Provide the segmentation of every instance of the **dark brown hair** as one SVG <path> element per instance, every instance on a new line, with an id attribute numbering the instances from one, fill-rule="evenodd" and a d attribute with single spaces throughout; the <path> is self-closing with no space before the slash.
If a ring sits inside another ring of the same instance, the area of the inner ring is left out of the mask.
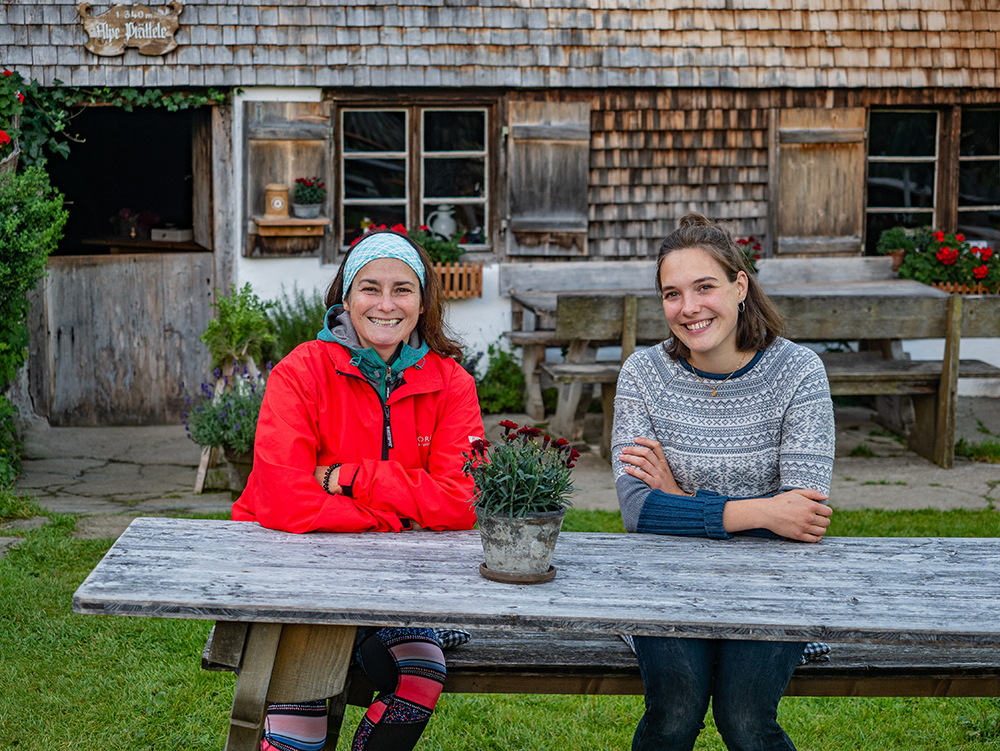
<path id="1" fill-rule="evenodd" d="M 660 245 L 656 263 L 656 290 L 662 294 L 660 271 L 663 259 L 674 251 L 695 248 L 704 250 L 721 266 L 729 282 L 735 282 L 739 271 L 746 273 L 748 282 L 747 293 L 744 301 L 745 309 L 738 314 L 736 344 L 738 351 L 760 351 L 770 345 L 776 337 L 785 335 L 785 326 L 781 314 L 764 292 L 754 273 L 749 270 L 744 257 L 727 228 L 694 211 L 681 218 L 677 229 L 665 238 Z M 675 336 L 666 348 L 667 353 L 674 359 L 690 357 L 690 349 Z"/>
<path id="2" fill-rule="evenodd" d="M 423 312 L 419 316 L 416 328 L 421 337 L 431 350 L 444 357 L 462 359 L 462 345 L 452 339 L 444 322 L 444 311 L 445 303 L 439 278 L 425 250 L 403 233 L 386 230 L 375 230 L 374 232 L 387 232 L 403 238 L 415 248 L 424 267 L 425 281 L 420 290 Z M 328 309 L 335 305 L 342 305 L 344 297 L 344 273 L 349 255 L 357 243 L 345 255 L 337 274 L 326 292 L 325 303 Z"/>

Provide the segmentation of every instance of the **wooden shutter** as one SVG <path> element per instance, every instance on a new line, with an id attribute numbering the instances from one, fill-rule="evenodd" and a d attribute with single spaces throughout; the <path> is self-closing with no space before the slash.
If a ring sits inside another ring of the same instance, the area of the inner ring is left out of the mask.
<path id="1" fill-rule="evenodd" d="M 193 240 L 210 251 L 213 247 L 212 237 L 213 233 L 212 168 L 212 126 L 210 109 L 195 110 L 192 126 L 192 136 Z"/>
<path id="2" fill-rule="evenodd" d="M 512 255 L 553 256 L 583 256 L 587 254 L 589 153 L 590 149 L 590 105 L 585 103 L 540 102 L 511 102 L 510 115 L 508 174 L 509 206 L 507 241 L 507 254 Z"/>
<path id="3" fill-rule="evenodd" d="M 865 108 L 838 109 L 802 109 L 772 110 L 769 178 L 771 237 L 775 238 L 774 253 L 778 255 L 858 255 L 862 253 L 865 183 Z"/>
<path id="4" fill-rule="evenodd" d="M 289 185 L 289 206 L 297 177 L 320 176 L 326 184 L 327 194 L 320 216 L 332 218 L 333 196 L 330 165 L 330 102 L 247 102 L 245 107 L 246 159 L 246 236 L 243 255 L 255 257 L 324 256 L 324 246 L 333 241 L 329 233 L 319 236 L 262 236 L 251 218 L 255 215 L 263 215 L 265 210 L 265 185 L 272 183 Z"/>

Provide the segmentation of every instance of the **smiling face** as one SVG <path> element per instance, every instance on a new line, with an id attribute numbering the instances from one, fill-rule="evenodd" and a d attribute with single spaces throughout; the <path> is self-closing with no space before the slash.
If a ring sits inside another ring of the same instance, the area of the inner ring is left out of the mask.
<path id="1" fill-rule="evenodd" d="M 380 258 L 370 262 L 359 270 L 343 300 L 343 307 L 349 314 L 362 346 L 373 348 L 385 362 L 391 357 L 399 343 L 407 340 L 415 328 L 424 309 L 421 303 L 420 285 L 417 275 L 405 262 L 392 258 Z"/>
<path id="2" fill-rule="evenodd" d="M 738 304 L 746 297 L 748 284 L 746 274 L 740 270 L 732 283 L 727 279 L 725 270 L 713 256 L 701 248 L 687 248 L 668 253 L 661 261 L 659 274 L 664 311 L 673 335 L 690 349 L 689 362 L 701 371 L 722 373 L 737 368 L 742 357 L 736 347 L 736 326 L 738 318 Z"/>

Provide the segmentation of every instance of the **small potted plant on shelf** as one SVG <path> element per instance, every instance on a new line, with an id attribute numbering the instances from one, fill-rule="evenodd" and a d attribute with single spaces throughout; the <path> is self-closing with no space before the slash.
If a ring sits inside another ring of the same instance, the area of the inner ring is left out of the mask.
<path id="1" fill-rule="evenodd" d="M 312 219 L 319 216 L 326 194 L 325 183 L 317 176 L 296 178 L 293 193 L 293 199 L 292 208 L 297 218 Z"/>
<path id="2" fill-rule="evenodd" d="M 1000 261 L 992 248 L 984 245 L 972 245 L 962 233 L 946 233 L 926 226 L 913 231 L 912 248 L 906 248 L 898 273 L 900 278 L 913 280 L 936 287 L 950 293 L 973 294 L 1000 294 Z M 890 232 L 901 228 L 894 228 L 883 233 Z"/>
<path id="3" fill-rule="evenodd" d="M 908 231 L 899 225 L 881 232 L 876 249 L 879 254 L 892 256 L 893 262 L 893 271 L 898 272 L 907 253 L 912 253 L 916 247 L 914 242 Z"/>
<path id="4" fill-rule="evenodd" d="M 551 581 L 557 570 L 550 565 L 557 538 L 570 501 L 567 496 L 574 490 L 569 477 L 580 453 L 564 439 L 553 439 L 547 435 L 537 442 L 543 431 L 535 427 L 520 427 L 512 421 L 504 420 L 499 423 L 506 433 L 494 448 L 482 438 L 474 442 L 462 469 L 475 481 L 474 504 L 486 562 L 480 566 L 480 573 L 486 578 L 507 583 L 530 584 Z"/>

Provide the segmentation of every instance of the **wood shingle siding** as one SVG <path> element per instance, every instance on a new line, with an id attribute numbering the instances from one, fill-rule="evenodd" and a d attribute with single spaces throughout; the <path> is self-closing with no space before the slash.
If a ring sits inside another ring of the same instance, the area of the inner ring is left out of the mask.
<path id="1" fill-rule="evenodd" d="M 512 87 L 587 88 L 597 86 L 684 87 L 957 87 L 990 88 L 997 87 L 997 34 L 1000 30 L 1000 11 L 992 0 L 912 0 L 904 4 L 888 0 L 732 0 L 727 8 L 663 7 L 704 3 L 631 2 L 627 0 L 485 0 L 476 7 L 450 7 L 441 0 L 403 0 L 391 6 L 371 0 L 286 0 L 249 6 L 214 0 L 188 0 L 180 17 L 177 49 L 160 58 L 142 56 L 132 48 L 120 57 L 99 59 L 83 50 L 85 39 L 75 0 L 13 0 L 0 7 L 0 61 L 45 84 L 132 86 L 291 86 Z"/>

